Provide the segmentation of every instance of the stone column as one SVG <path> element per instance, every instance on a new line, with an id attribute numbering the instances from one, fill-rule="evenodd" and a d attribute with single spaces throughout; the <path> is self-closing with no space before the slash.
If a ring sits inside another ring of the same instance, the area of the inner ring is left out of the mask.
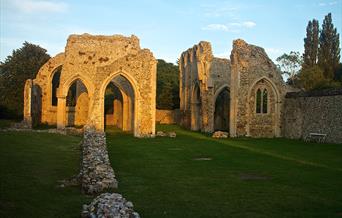
<path id="1" fill-rule="evenodd" d="M 30 128 L 32 128 L 32 116 L 31 112 L 32 106 L 32 86 L 33 82 L 31 79 L 27 79 L 29 80 L 26 80 L 24 91 L 24 109 L 23 113 L 24 117 L 23 123 L 24 123 Z"/>
<path id="2" fill-rule="evenodd" d="M 66 97 L 62 96 L 58 96 L 57 111 L 57 129 L 64 129 L 66 125 Z"/>
<path id="3" fill-rule="evenodd" d="M 129 131 L 131 130 L 130 125 L 130 107 L 129 103 L 130 103 L 127 95 L 123 93 L 122 98 L 122 130 L 125 131 Z"/>

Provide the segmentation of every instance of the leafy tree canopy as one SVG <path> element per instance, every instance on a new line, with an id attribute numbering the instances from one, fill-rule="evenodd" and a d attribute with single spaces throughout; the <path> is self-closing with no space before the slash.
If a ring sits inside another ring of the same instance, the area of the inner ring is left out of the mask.
<path id="1" fill-rule="evenodd" d="M 340 48 L 339 35 L 336 28 L 335 29 L 332 20 L 331 13 L 330 13 L 324 18 L 323 22 L 319 40 L 318 61 L 318 65 L 320 66 L 324 73 L 325 78 L 330 80 L 334 79 L 336 71 L 338 70 L 338 68 L 340 61 Z"/>
<path id="2" fill-rule="evenodd" d="M 284 74 L 288 76 L 288 79 L 289 83 L 293 84 L 295 80 L 294 79 L 296 75 L 299 71 L 302 64 L 302 58 L 299 52 L 296 52 L 292 51 L 288 54 L 284 53 L 284 54 L 277 58 L 276 60 L 278 63 L 278 67 L 282 70 L 282 74 Z"/>
<path id="3" fill-rule="evenodd" d="M 37 45 L 32 44 L 28 42 L 24 42 L 22 47 L 13 51 L 12 54 L 7 57 L 4 62 L 0 62 L 0 117 L 6 117 L 19 118 L 22 116 L 23 108 L 23 96 L 25 81 L 28 79 L 33 79 L 36 75 L 42 65 L 48 61 L 50 57 L 45 49 Z"/>
<path id="4" fill-rule="evenodd" d="M 157 105 L 157 109 L 174 109 L 179 108 L 179 70 L 178 66 L 171 63 L 168 63 L 161 59 L 158 59 L 157 70 L 157 97 L 156 101 Z"/>

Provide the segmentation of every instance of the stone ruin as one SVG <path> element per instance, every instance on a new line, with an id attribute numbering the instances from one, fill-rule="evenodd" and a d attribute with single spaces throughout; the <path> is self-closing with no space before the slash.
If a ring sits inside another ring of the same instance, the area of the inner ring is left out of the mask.
<path id="1" fill-rule="evenodd" d="M 58 54 L 41 67 L 35 79 L 26 80 L 24 94 L 24 120 L 21 125 L 27 127 L 42 124 L 57 125 L 57 131 L 63 131 L 72 127 L 83 127 L 84 133 L 81 156 L 81 167 L 79 175 L 69 180 L 63 180 L 61 187 L 80 182 L 84 192 L 91 194 L 99 193 L 109 189 L 117 188 L 117 182 L 115 178 L 114 171 L 110 164 L 106 143 L 106 139 L 104 130 L 106 125 L 113 125 L 125 131 L 131 131 L 137 137 L 155 137 L 156 91 L 156 60 L 148 49 L 140 49 L 139 40 L 136 36 L 126 37 L 118 35 L 110 36 L 94 36 L 87 34 L 69 36 L 64 53 Z M 107 200 L 114 201 L 114 205 L 97 209 L 97 213 L 102 213 L 107 211 L 114 212 L 108 217 L 133 217 L 132 208 L 126 208 L 127 204 L 118 194 L 111 194 Z M 91 209 L 89 213 L 90 218 L 94 215 Z M 116 211 L 118 205 L 125 206 Z M 121 211 L 126 211 L 123 215 Z"/>
<path id="2" fill-rule="evenodd" d="M 203 41 L 184 52 L 181 55 L 179 63 L 180 75 L 180 111 L 181 115 L 180 124 L 185 127 L 196 131 L 200 130 L 204 132 L 212 132 L 215 130 L 227 130 L 229 123 L 229 118 L 228 114 L 229 106 L 230 69 L 230 64 L 229 60 L 221 58 L 217 58 L 213 56 L 210 43 Z"/>
<path id="3" fill-rule="evenodd" d="M 211 46 L 209 42 L 201 42 L 193 47 L 182 53 L 180 59 L 180 97 L 181 125 L 187 128 L 204 132 L 208 132 L 221 131 L 228 132 L 231 137 L 241 136 L 262 137 L 279 137 L 281 133 L 280 128 L 282 104 L 287 88 L 281 76 L 274 63 L 270 60 L 265 52 L 262 48 L 248 44 L 242 40 L 235 40 L 233 43 L 233 49 L 231 53 L 231 60 L 213 57 Z"/>
<path id="4" fill-rule="evenodd" d="M 232 137 L 246 136 L 255 137 L 274 137 L 287 136 L 287 121 L 292 118 L 284 119 L 285 101 L 292 102 L 289 98 L 284 98 L 289 91 L 298 91 L 285 84 L 279 71 L 274 63 L 270 59 L 263 48 L 249 44 L 240 39 L 234 41 L 231 53 L 230 60 L 214 57 L 210 43 L 203 41 L 182 53 L 179 60 L 180 78 L 179 85 L 180 109 L 176 111 L 156 111 L 156 60 L 148 49 L 140 49 L 139 40 L 136 36 L 126 37 L 118 35 L 110 36 L 94 36 L 87 34 L 70 36 L 64 52 L 50 59 L 39 71 L 35 79 L 26 81 L 24 95 L 24 120 L 20 126 L 28 127 L 43 123 L 54 125 L 60 130 L 70 127 L 77 127 L 88 126 L 103 132 L 106 126 L 115 126 L 125 131 L 131 131 L 137 137 L 155 137 L 156 113 L 158 117 L 158 122 L 176 122 L 182 126 L 192 130 L 212 133 L 217 131 L 226 132 Z M 311 131 L 320 131 L 305 124 L 311 128 L 298 137 L 304 138 Z"/>
<path id="5" fill-rule="evenodd" d="M 135 137 L 155 137 L 156 109 L 156 60 L 148 49 L 141 49 L 137 36 L 125 37 L 120 35 L 108 36 L 95 36 L 84 34 L 69 36 L 64 53 L 58 54 L 41 67 L 35 79 L 26 80 L 24 94 L 24 119 L 20 126 L 30 127 L 44 123 L 57 126 L 57 132 L 63 132 L 70 127 L 84 127 L 84 136 L 82 146 L 82 154 L 81 171 L 78 178 L 81 182 L 83 191 L 92 194 L 117 187 L 117 182 L 108 155 L 104 130 L 106 126 L 115 126 L 125 131 L 131 131 Z M 229 59 L 214 57 L 210 43 L 203 41 L 182 53 L 179 60 L 180 78 L 180 108 L 177 117 L 169 120 L 177 120 L 180 125 L 192 130 L 210 133 L 214 132 L 213 138 L 222 138 L 243 136 L 260 137 L 279 137 L 283 135 L 291 138 L 302 137 L 310 131 L 332 123 L 327 121 L 321 122 L 313 121 L 303 114 L 307 109 L 303 107 L 305 100 L 298 106 L 295 100 L 290 97 L 285 98 L 287 92 L 292 91 L 290 87 L 286 86 L 277 68 L 267 55 L 263 48 L 248 44 L 240 39 L 233 41 L 233 49 Z M 333 106 L 342 95 L 320 98 L 319 104 L 314 100 L 310 101 L 316 111 L 327 98 Z M 284 111 L 294 117 L 300 117 L 303 122 L 297 125 L 298 132 L 289 131 L 285 128 L 293 125 L 292 119 L 283 115 Z M 100 198 L 82 211 L 84 216 L 93 216 L 93 207 L 105 205 Z M 341 129 L 329 127 L 334 137 L 331 142 L 340 142 Z M 134 217 L 133 210 L 123 201 L 119 200 L 126 211 L 124 217 Z M 104 199 L 112 202 L 123 198 L 121 196 L 104 195 Z M 158 132 L 158 136 L 177 137 L 175 132 L 167 133 Z M 96 210 L 100 213 L 114 209 L 108 206 Z M 341 111 L 336 109 L 339 114 L 337 124 L 340 123 Z M 283 106 L 287 102 L 289 106 Z"/>
<path id="6" fill-rule="evenodd" d="M 56 125 L 59 130 L 69 126 L 93 126 L 96 130 L 103 131 L 106 125 L 114 125 L 126 131 L 132 131 L 136 137 L 153 137 L 155 133 L 156 91 L 156 60 L 148 49 L 140 49 L 139 40 L 136 36 L 126 37 L 120 35 L 108 36 L 94 36 L 87 34 L 69 36 L 64 53 L 58 54 L 41 67 L 35 79 L 26 81 L 24 95 L 24 122 L 33 125 L 44 123 L 51 125 Z"/>

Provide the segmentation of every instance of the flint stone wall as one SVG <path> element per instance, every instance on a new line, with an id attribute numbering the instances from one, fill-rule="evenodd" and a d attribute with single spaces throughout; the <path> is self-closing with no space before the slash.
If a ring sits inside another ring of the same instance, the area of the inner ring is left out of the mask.
<path id="1" fill-rule="evenodd" d="M 284 108 L 284 115 L 282 121 L 282 136 L 287 138 L 300 139 L 304 139 L 309 136 L 310 133 L 320 133 L 327 134 L 326 142 L 337 143 L 342 143 L 342 89 L 333 89 L 329 90 L 325 90 L 309 92 L 291 92 L 286 94 Z"/>
<path id="2" fill-rule="evenodd" d="M 139 214 L 133 210 L 133 203 L 123 198 L 121 194 L 113 193 L 103 193 L 95 198 L 89 205 L 83 205 L 81 216 L 83 218 L 104 218 L 102 217 L 109 218 L 140 218 Z"/>
<path id="3" fill-rule="evenodd" d="M 260 47 L 246 43 L 245 41 L 238 39 L 233 42 L 233 49 L 231 53 L 231 85 L 230 94 L 231 98 L 230 107 L 230 136 L 234 137 L 239 136 L 264 137 L 279 137 L 281 133 L 280 130 L 280 125 L 283 100 L 287 90 L 286 86 L 282 79 L 281 75 L 276 66 L 267 55 L 264 49 Z M 268 108 L 267 113 L 261 114 L 257 114 L 255 110 L 256 94 L 258 88 L 267 90 L 269 98 L 268 99 Z"/>
<path id="4" fill-rule="evenodd" d="M 219 91 L 224 87 L 230 87 L 230 63 L 228 59 L 214 57 L 210 43 L 202 40 L 199 44 L 195 45 L 182 53 L 179 61 L 180 77 L 180 124 L 184 127 L 194 130 L 199 130 L 203 132 L 214 132 L 214 113 L 216 97 Z M 197 96 L 197 92 L 199 92 L 199 96 Z"/>
<path id="5" fill-rule="evenodd" d="M 86 125 L 95 127 L 98 130 L 104 130 L 104 103 L 105 91 L 108 84 L 121 76 L 127 80 L 134 92 L 134 112 L 133 131 L 135 136 L 140 137 L 153 137 L 155 133 L 156 87 L 156 66 L 157 62 L 149 50 L 140 48 L 139 40 L 136 36 L 126 37 L 120 35 L 106 36 L 95 36 L 87 34 L 81 35 L 70 35 L 67 42 L 64 53 L 61 53 L 50 59 L 47 63 L 42 66 L 32 84 L 29 81 L 25 87 L 24 119 L 34 123 L 32 118 L 33 114 L 38 113 L 38 122 L 53 124 L 57 124 L 57 128 L 62 129 L 67 125 L 66 102 L 66 98 L 70 87 L 75 81 L 80 80 L 86 88 L 89 99 L 87 111 L 87 118 L 81 120 Z M 58 101 L 57 106 L 52 106 L 52 81 L 55 72 L 61 70 L 59 85 L 57 92 Z M 33 95 L 30 96 L 34 86 L 38 86 L 41 91 L 39 108 L 33 109 L 34 104 Z"/>
<path id="6" fill-rule="evenodd" d="M 99 132 L 92 128 L 85 128 L 83 142 L 81 158 L 81 171 L 80 173 L 82 188 L 85 192 L 89 194 L 98 193 L 104 190 L 111 188 L 117 188 L 117 182 L 115 178 L 114 171 L 110 164 L 108 153 L 106 146 L 106 137 L 104 132 Z"/>
<path id="7" fill-rule="evenodd" d="M 169 110 L 161 110 L 157 109 L 156 112 L 156 122 L 160 124 L 175 124 L 179 123 L 180 117 L 180 113 L 179 109 Z"/>

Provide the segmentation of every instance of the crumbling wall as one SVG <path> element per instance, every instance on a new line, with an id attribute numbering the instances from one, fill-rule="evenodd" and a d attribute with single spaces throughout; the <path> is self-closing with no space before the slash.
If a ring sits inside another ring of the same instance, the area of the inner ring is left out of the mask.
<path id="1" fill-rule="evenodd" d="M 224 86 L 230 87 L 230 69 L 228 59 L 216 58 L 213 56 L 211 46 L 209 42 L 201 41 L 201 42 L 181 54 L 180 61 L 180 124 L 185 127 L 194 130 L 200 130 L 204 132 L 213 132 L 214 124 L 214 115 L 216 91 L 220 89 Z M 199 91 L 199 98 L 198 95 L 198 89 Z"/>
<path id="2" fill-rule="evenodd" d="M 233 42 L 233 49 L 231 55 L 231 83 L 230 126 L 230 136 L 275 137 L 280 136 L 280 119 L 282 111 L 283 102 L 286 91 L 286 87 L 283 81 L 280 73 L 273 62 L 268 57 L 263 48 L 248 44 L 244 40 L 238 39 Z M 258 87 L 262 87 L 266 89 L 269 94 L 268 103 L 269 109 L 268 107 L 267 113 L 255 113 L 256 91 Z"/>
<path id="3" fill-rule="evenodd" d="M 140 48 L 139 40 L 136 36 L 126 37 L 120 35 L 108 36 L 94 36 L 87 34 L 81 35 L 70 35 L 64 52 L 51 59 L 41 68 L 34 82 L 42 89 L 42 107 L 41 122 L 45 122 L 51 124 L 57 124 L 57 128 L 61 129 L 65 127 L 68 123 L 66 103 L 66 98 L 69 89 L 75 80 L 80 80 L 84 85 L 88 93 L 88 109 L 81 112 L 84 114 L 87 110 L 87 118 L 76 118 L 76 123 L 92 126 L 98 130 L 104 131 L 104 98 L 105 90 L 108 84 L 120 76 L 126 79 L 134 93 L 134 99 L 130 100 L 129 104 L 135 105 L 126 108 L 134 111 L 134 116 L 131 116 L 132 122 L 127 121 L 123 124 L 125 129 L 134 129 L 134 136 L 143 137 L 150 137 L 155 135 L 155 109 L 156 104 L 155 100 L 156 90 L 156 64 L 157 62 L 149 50 Z M 54 73 L 57 69 L 61 69 L 61 75 L 57 92 L 58 102 L 57 106 L 52 106 L 52 80 Z M 81 108 L 76 108 L 76 113 Z"/>
<path id="4" fill-rule="evenodd" d="M 126 78 L 134 91 L 135 97 L 134 101 L 135 110 L 134 135 L 141 137 L 155 135 L 155 101 L 156 79 L 156 61 L 150 51 L 146 49 L 140 49 L 138 38 L 136 36 L 126 37 L 117 35 L 113 36 L 93 36 L 85 34 L 83 35 L 70 35 L 66 48 L 66 54 L 65 63 L 62 70 L 61 81 L 60 99 L 63 99 L 71 82 L 77 78 L 81 80 L 87 88 L 90 97 L 88 114 L 89 116 L 87 124 L 94 127 L 99 130 L 104 130 L 104 95 L 106 87 L 116 76 L 122 76 Z M 61 126 L 63 126 L 63 116 L 59 116 Z M 63 105 L 58 106 L 63 110 Z"/>
<path id="5" fill-rule="evenodd" d="M 48 60 L 49 61 L 42 66 L 37 74 L 36 78 L 33 80 L 33 84 L 34 84 L 38 85 L 41 89 L 41 115 L 40 122 L 42 123 L 46 123 L 51 125 L 55 125 L 57 121 L 57 107 L 52 105 L 52 81 L 54 73 L 62 67 L 64 63 L 65 55 L 64 53 L 59 53 L 61 54 L 58 54 L 54 57 Z"/>

